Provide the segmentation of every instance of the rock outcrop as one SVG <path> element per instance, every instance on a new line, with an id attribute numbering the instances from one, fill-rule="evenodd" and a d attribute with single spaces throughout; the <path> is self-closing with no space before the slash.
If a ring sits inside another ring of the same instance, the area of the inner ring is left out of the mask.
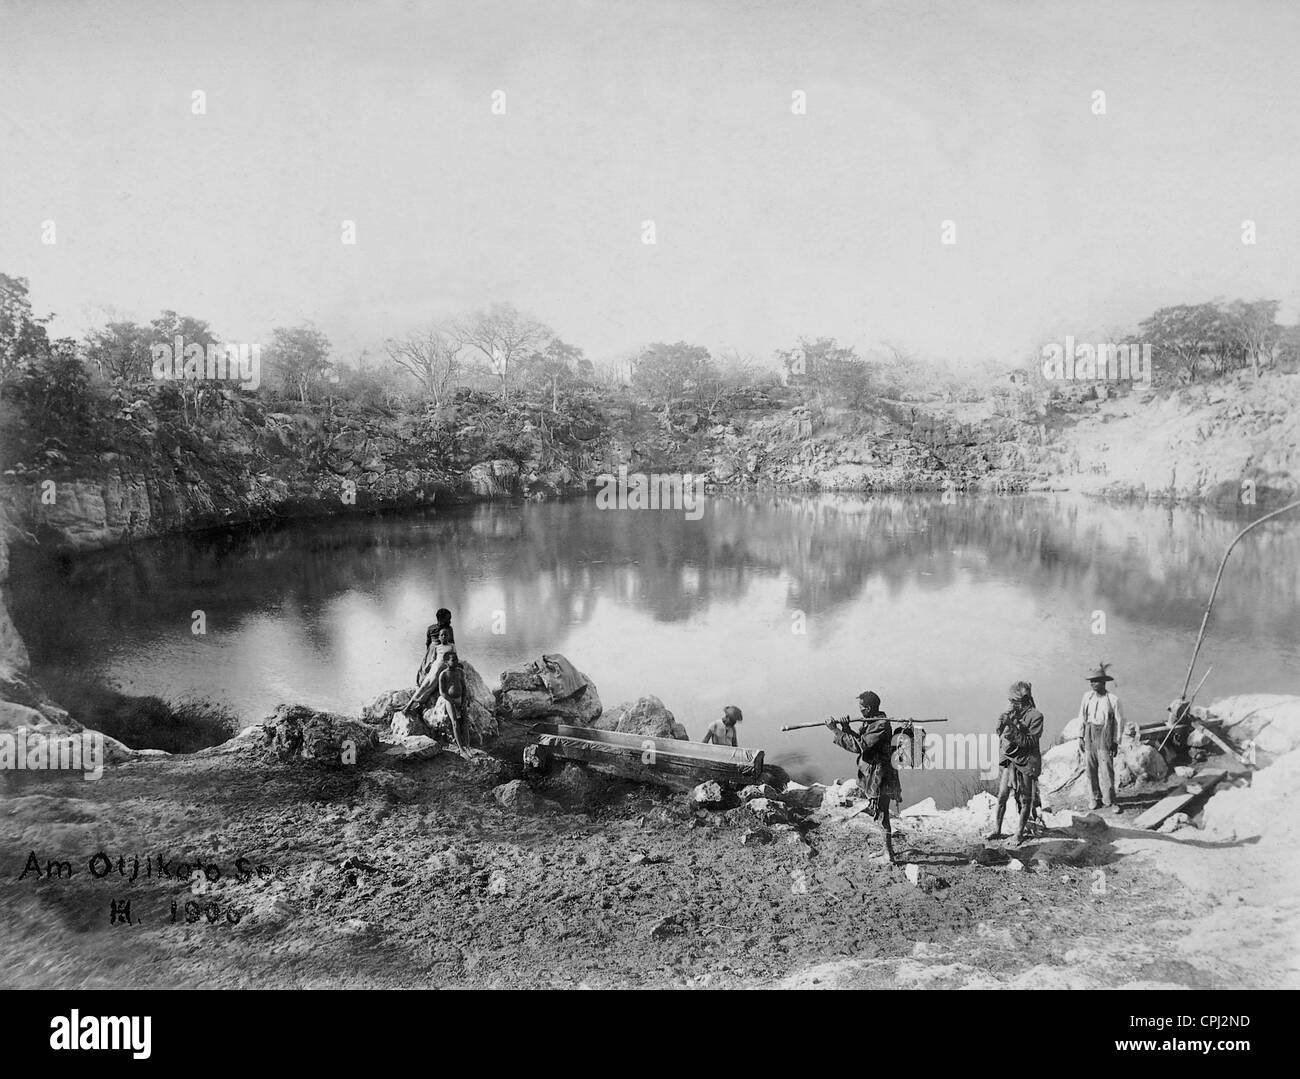
<path id="1" fill-rule="evenodd" d="M 365 755 L 378 747 L 379 739 L 374 727 L 354 719 L 314 710 L 302 705 L 281 705 L 264 725 L 264 744 L 273 755 L 283 761 L 311 761 L 330 767 L 339 767 L 360 762 Z"/>
<path id="2" fill-rule="evenodd" d="M 566 724 L 588 726 L 594 724 L 603 712 L 595 684 L 583 672 L 578 672 L 585 685 L 574 694 L 556 699 L 547 688 L 539 660 L 502 671 L 499 693 L 497 697 L 497 713 L 500 718 L 517 722 L 530 722 L 549 720 Z"/>
<path id="3" fill-rule="evenodd" d="M 631 702 L 626 702 L 604 711 L 592 725 L 597 729 L 640 735 L 648 737 L 690 740 L 685 728 L 655 695 L 645 695 Z"/>
<path id="4" fill-rule="evenodd" d="M 413 688 L 387 691 L 362 708 L 361 717 L 364 722 L 386 729 L 396 738 L 435 735 L 446 741 L 452 740 L 452 731 L 439 729 L 435 724 L 433 702 L 425 709 L 421 717 L 407 717 L 400 711 L 415 692 Z M 485 745 L 499 736 L 499 728 L 495 713 L 495 695 L 471 663 L 462 662 L 467 695 L 466 718 L 471 745 Z"/>
<path id="5" fill-rule="evenodd" d="M 1061 741 L 1043 753 L 1043 766 L 1038 785 L 1045 801 L 1091 796 L 1084 766 L 1084 755 L 1078 744 L 1079 719 L 1075 717 L 1066 726 L 1060 736 Z M 1122 735 L 1114 764 L 1116 790 L 1129 788 L 1144 782 L 1164 779 L 1168 774 L 1168 765 L 1164 758 L 1155 748 L 1140 741 L 1131 728 Z"/>

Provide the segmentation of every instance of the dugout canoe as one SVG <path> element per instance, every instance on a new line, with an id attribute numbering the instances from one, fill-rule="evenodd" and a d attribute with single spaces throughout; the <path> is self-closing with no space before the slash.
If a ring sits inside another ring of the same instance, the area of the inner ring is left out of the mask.
<path id="1" fill-rule="evenodd" d="M 734 788 L 760 782 L 765 771 L 764 751 L 640 735 L 546 722 L 535 724 L 531 729 L 537 741 L 525 748 L 525 764 L 534 768 L 546 769 L 555 760 L 575 761 L 618 776 L 677 789 L 686 789 L 711 779 Z"/>

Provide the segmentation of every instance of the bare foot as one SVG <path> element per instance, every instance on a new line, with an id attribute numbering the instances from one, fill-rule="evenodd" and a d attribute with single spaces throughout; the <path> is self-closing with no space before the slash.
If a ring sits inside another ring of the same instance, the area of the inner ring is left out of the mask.
<path id="1" fill-rule="evenodd" d="M 1004 834 L 999 831 L 1001 830 L 994 830 L 984 837 L 987 840 L 995 840 L 1004 838 Z"/>

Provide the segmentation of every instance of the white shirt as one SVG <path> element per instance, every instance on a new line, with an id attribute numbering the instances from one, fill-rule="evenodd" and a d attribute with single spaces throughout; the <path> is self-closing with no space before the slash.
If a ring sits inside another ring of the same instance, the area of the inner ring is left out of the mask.
<path id="1" fill-rule="evenodd" d="M 1119 699 L 1114 693 L 1107 692 L 1104 696 L 1099 696 L 1091 689 L 1084 694 L 1081 702 L 1079 716 L 1084 722 L 1094 726 L 1103 726 L 1109 719 L 1113 711 L 1117 731 L 1124 729 L 1124 720 Z"/>

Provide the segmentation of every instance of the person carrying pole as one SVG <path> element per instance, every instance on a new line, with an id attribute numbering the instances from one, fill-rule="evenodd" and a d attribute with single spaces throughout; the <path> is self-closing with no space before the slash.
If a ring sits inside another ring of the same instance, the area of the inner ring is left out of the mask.
<path id="1" fill-rule="evenodd" d="M 885 852 L 891 864 L 899 864 L 893 849 L 889 804 L 891 800 L 902 801 L 900 777 L 893 761 L 892 726 L 886 714 L 880 710 L 881 698 L 873 691 L 863 691 L 858 698 L 865 725 L 857 732 L 851 730 L 849 719 L 829 719 L 825 725 L 833 731 L 835 744 L 857 755 L 857 781 L 860 792 L 867 800 L 866 811 L 883 827 Z"/>

